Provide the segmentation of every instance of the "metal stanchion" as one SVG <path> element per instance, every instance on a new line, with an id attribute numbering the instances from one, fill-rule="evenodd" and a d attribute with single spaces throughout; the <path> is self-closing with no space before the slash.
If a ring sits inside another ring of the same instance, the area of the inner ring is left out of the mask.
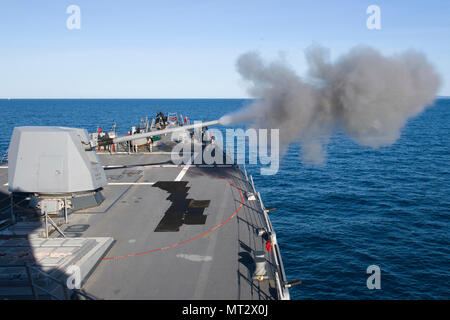
<path id="1" fill-rule="evenodd" d="M 47 239 L 48 237 L 48 219 L 47 212 L 45 212 L 45 233 Z"/>
<path id="2" fill-rule="evenodd" d="M 16 222 L 16 218 L 14 212 L 14 198 L 13 200 L 14 196 L 12 192 L 10 195 L 10 212 L 11 216 L 12 224 L 15 224 Z"/>
<path id="3" fill-rule="evenodd" d="M 25 267 L 29 282 L 32 293 L 35 300 L 38 300 L 38 296 L 33 282 L 31 272 L 28 263 L 25 263 Z"/>
<path id="4" fill-rule="evenodd" d="M 67 225 L 68 221 L 67 208 L 67 197 L 64 197 L 64 210 L 65 222 Z"/>

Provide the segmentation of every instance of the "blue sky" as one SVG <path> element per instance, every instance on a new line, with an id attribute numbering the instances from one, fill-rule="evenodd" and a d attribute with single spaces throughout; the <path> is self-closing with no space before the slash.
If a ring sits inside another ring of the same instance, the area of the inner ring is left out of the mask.
<path id="1" fill-rule="evenodd" d="M 236 58 L 243 53 L 256 50 L 268 59 L 275 59 L 281 52 L 300 75 L 304 74 L 306 68 L 303 52 L 311 44 L 318 43 L 331 49 L 332 57 L 336 57 L 358 44 L 371 45 L 386 54 L 393 54 L 411 48 L 424 52 L 442 76 L 443 82 L 439 95 L 450 95 L 450 0 L 412 1 L 393 0 L 385 1 L 346 1 L 220 0 L 100 1 L 96 0 L 48 1 L 0 0 L 0 98 L 224 98 L 247 97 L 246 86 L 235 69 Z M 366 7 L 376 3 L 381 9 L 381 30 L 367 30 L 366 25 Z M 67 7 L 74 4 L 81 8 L 81 30 L 66 29 Z"/>

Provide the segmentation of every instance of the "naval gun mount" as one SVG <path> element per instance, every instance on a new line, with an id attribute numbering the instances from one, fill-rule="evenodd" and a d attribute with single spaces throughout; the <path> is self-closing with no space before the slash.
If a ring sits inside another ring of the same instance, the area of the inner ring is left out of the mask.
<path id="1" fill-rule="evenodd" d="M 8 188 L 10 192 L 15 193 L 30 195 L 30 206 L 35 208 L 46 214 L 59 214 L 64 210 L 74 211 L 98 205 L 104 200 L 101 190 L 107 183 L 106 177 L 99 157 L 91 147 L 87 131 L 83 129 L 60 127 L 40 127 L 31 126 L 27 127 L 18 127 L 14 128 L 9 147 L 8 176 Z"/>
<path id="2" fill-rule="evenodd" d="M 105 198 L 100 191 L 108 184 L 101 161 L 95 151 L 96 148 L 102 145 L 126 142 L 179 131 L 184 131 L 219 124 L 218 120 L 212 121 L 148 132 L 126 136 L 116 137 L 103 142 L 90 140 L 87 131 L 83 129 L 62 127 L 28 126 L 14 128 L 9 147 L 8 176 L 8 189 L 13 194 L 22 194 L 30 197 L 29 206 L 39 210 L 45 217 L 49 214 L 60 215 L 64 212 L 67 222 L 67 213 L 100 205 Z"/>

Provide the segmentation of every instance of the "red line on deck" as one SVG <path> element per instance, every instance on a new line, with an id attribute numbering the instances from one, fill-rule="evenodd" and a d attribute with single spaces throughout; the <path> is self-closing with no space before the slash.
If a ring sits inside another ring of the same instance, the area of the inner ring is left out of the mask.
<path id="1" fill-rule="evenodd" d="M 238 190 L 240 194 L 241 198 L 241 204 L 237 209 L 229 218 L 218 224 L 212 228 L 203 233 L 191 238 L 181 241 L 177 243 L 162 247 L 157 249 L 125 255 L 113 257 L 107 257 L 100 260 L 112 260 L 131 257 L 147 254 L 159 251 L 161 251 L 181 245 L 202 237 L 211 232 L 219 228 L 228 222 L 238 214 L 242 207 L 244 202 L 244 196 L 242 190 L 235 185 L 231 182 L 223 178 L 217 177 L 207 173 L 203 172 L 199 172 L 195 169 L 191 169 L 190 172 L 193 171 L 203 175 L 208 175 L 216 179 L 222 180 L 226 182 Z M 181 168 L 173 168 L 176 169 L 183 169 Z"/>

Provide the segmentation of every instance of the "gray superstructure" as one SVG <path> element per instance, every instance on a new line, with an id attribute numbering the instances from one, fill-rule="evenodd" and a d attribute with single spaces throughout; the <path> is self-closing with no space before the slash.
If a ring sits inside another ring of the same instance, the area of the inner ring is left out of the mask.
<path id="1" fill-rule="evenodd" d="M 191 163 L 177 165 L 172 162 L 171 152 L 175 143 L 200 144 L 202 149 L 213 142 L 206 134 L 202 134 L 200 126 L 180 125 L 178 117 L 170 123 L 170 117 L 158 123 L 147 124 L 129 136 L 118 137 L 115 133 L 91 134 L 92 141 L 84 141 L 82 150 L 95 153 L 103 168 L 107 183 L 101 187 L 89 185 L 85 193 L 74 192 L 48 193 L 23 189 L 12 196 L 8 190 L 8 162 L 0 168 L 1 203 L 6 205 L 0 216 L 7 220 L 0 231 L 0 298 L 62 297 L 105 299 L 289 299 L 289 293 L 276 236 L 261 198 L 245 169 L 237 165 L 196 163 L 197 153 L 190 153 Z M 73 264 L 81 268 L 81 288 L 62 288 L 72 274 L 66 270 Z M 51 151 L 42 156 L 59 163 Z M 41 271 L 52 275 L 55 281 L 46 281 L 46 275 L 39 275 Z M 41 288 L 48 288 L 53 295 L 49 297 Z M 29 253 L 24 255 L 14 254 L 14 250 Z M 64 129 L 70 140 L 71 130 Z M 179 128 L 175 139 L 172 130 Z M 15 191 L 9 180 L 10 190 Z M 41 129 L 47 133 L 52 129 Z"/>

